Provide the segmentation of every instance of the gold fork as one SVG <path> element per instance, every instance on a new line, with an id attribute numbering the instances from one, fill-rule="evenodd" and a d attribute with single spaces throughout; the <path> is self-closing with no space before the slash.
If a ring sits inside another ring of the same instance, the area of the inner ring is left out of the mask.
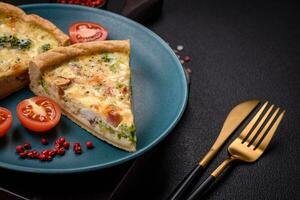
<path id="1" fill-rule="evenodd" d="M 279 106 L 271 115 L 271 113 L 275 106 L 271 105 L 267 110 L 268 102 L 264 103 L 264 104 L 253 118 L 242 131 L 240 135 L 232 142 L 228 148 L 229 156 L 205 181 L 199 186 L 194 190 L 188 198 L 188 200 L 193 200 L 198 199 L 203 195 L 216 179 L 225 169 L 226 167 L 230 165 L 233 161 L 238 160 L 246 162 L 255 162 L 263 153 L 267 147 L 271 140 L 273 136 L 285 113 L 283 110 L 277 117 L 280 109 Z M 265 112 L 263 111 L 268 110 Z"/>

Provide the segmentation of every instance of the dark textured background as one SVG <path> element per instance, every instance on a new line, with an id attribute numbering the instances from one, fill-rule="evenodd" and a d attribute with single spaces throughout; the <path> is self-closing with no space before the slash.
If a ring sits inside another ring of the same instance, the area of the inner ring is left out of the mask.
<path id="1" fill-rule="evenodd" d="M 281 106 L 286 109 L 287 113 L 265 155 L 257 162 L 253 164 L 242 164 L 236 165 L 229 169 L 209 193 L 207 199 L 215 200 L 224 199 L 299 199 L 300 173 L 299 167 L 300 161 L 300 133 L 299 129 L 300 105 L 300 46 L 300 8 L 299 3 L 291 1 L 254 1 L 248 2 L 244 1 L 188 0 L 165 0 L 164 4 L 163 13 L 156 21 L 146 25 L 172 45 L 182 44 L 185 48 L 183 53 L 191 56 L 192 60 L 188 65 L 192 70 L 192 79 L 189 102 L 185 113 L 176 128 L 165 140 L 143 156 L 135 161 L 106 170 L 93 173 L 67 176 L 39 176 L 1 171 L 1 185 L 36 199 L 99 199 L 106 197 L 120 178 L 122 173 L 133 163 L 132 169 L 115 192 L 115 199 L 165 199 L 169 194 L 211 146 L 217 135 L 227 114 L 233 106 L 242 101 L 255 98 L 268 100 Z M 208 168 L 201 181 L 227 156 L 225 147 Z M 90 183 L 91 178 L 99 180 L 99 185 Z M 97 188 L 101 185 L 106 185 L 103 190 Z M 48 191 L 44 188 L 53 188 Z M 114 174 L 113 179 L 109 177 Z"/>
<path id="2" fill-rule="evenodd" d="M 287 110 L 287 114 L 278 130 L 265 155 L 257 162 L 253 164 L 242 164 L 232 167 L 207 196 L 207 199 L 300 199 L 299 191 L 300 183 L 300 149 L 299 145 L 300 139 L 299 123 L 300 111 L 300 28 L 300 15 L 299 4 L 287 1 L 277 2 L 247 1 L 226 1 L 174 0 L 165 2 L 162 17 L 149 27 L 172 45 L 183 44 L 185 48 L 184 53 L 190 55 L 193 60 L 188 65 L 192 70 L 189 104 L 182 119 L 176 128 L 152 153 L 147 155 L 139 161 L 143 167 L 136 167 L 145 171 L 139 170 L 127 179 L 131 186 L 131 193 L 125 185 L 120 196 L 126 195 L 136 197 L 150 199 L 164 199 L 190 170 L 201 156 L 205 154 L 214 141 L 228 112 L 235 104 L 248 99 L 257 98 L 271 101 L 281 106 Z M 227 156 L 225 147 L 208 169 L 201 181 Z"/>

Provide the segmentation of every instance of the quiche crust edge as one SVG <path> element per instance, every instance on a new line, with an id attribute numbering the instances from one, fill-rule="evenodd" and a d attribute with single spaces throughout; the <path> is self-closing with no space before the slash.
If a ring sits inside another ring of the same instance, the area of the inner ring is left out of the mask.
<path id="1" fill-rule="evenodd" d="M 37 15 L 31 14 L 27 15 L 23 10 L 17 7 L 7 3 L 0 2 L 0 11 L 1 15 L 5 15 L 13 17 L 17 20 L 22 21 L 26 23 L 34 24 L 42 28 L 54 36 L 57 41 L 59 45 L 64 46 L 69 44 L 69 37 L 65 34 L 53 24 L 49 21 Z M 26 67 L 22 67 L 12 70 L 7 71 L 0 74 L 0 99 L 4 98 L 9 95 L 19 90 L 28 85 L 29 81 L 28 70 L 28 66 Z"/>
<path id="2" fill-rule="evenodd" d="M 127 54 L 129 58 L 130 52 L 130 45 L 129 40 L 115 40 L 111 41 L 101 41 L 84 43 L 80 43 L 65 47 L 58 47 L 38 56 L 31 62 L 29 66 L 30 84 L 30 88 L 35 94 L 45 96 L 50 96 L 50 98 L 56 98 L 48 94 L 41 86 L 40 88 L 40 81 L 43 77 L 44 72 L 71 60 L 81 56 L 87 56 L 95 54 L 108 53 L 113 53 L 118 52 Z M 61 101 L 58 102 L 62 109 L 64 115 L 65 115 L 81 127 L 91 133 L 95 136 L 114 146 L 127 151 L 132 152 L 136 151 L 136 143 L 127 143 L 115 141 L 115 140 L 106 136 L 105 134 L 103 135 L 97 130 L 91 126 L 83 122 L 84 120 L 82 117 L 71 112 L 67 109 L 65 109 L 66 105 Z"/>

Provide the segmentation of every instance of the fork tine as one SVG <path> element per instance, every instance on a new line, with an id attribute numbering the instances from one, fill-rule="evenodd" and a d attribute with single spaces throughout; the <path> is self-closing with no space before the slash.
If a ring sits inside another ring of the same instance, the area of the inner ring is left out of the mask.
<path id="1" fill-rule="evenodd" d="M 255 140 L 252 145 L 253 145 L 255 149 L 257 145 L 261 139 L 264 135 L 266 131 L 267 131 L 274 119 L 277 115 L 280 109 L 281 108 L 277 108 L 275 112 L 273 113 L 271 117 L 268 121 L 266 125 L 265 125 L 263 129 L 259 134 Z"/>
<path id="2" fill-rule="evenodd" d="M 268 117 L 274 106 L 275 105 L 271 105 L 270 107 L 264 115 L 260 121 L 252 132 L 248 137 L 246 140 L 250 145 L 251 142 L 258 132 L 258 131 L 262 126 L 264 122 L 265 122 L 267 117 Z"/>
<path id="3" fill-rule="evenodd" d="M 258 119 L 259 117 L 262 113 L 266 106 L 267 106 L 268 102 L 265 102 L 264 104 L 253 118 L 242 131 L 240 135 L 239 136 L 240 139 L 244 140 L 251 129 L 254 125 Z"/>
<path id="4" fill-rule="evenodd" d="M 275 132 L 283 117 L 285 113 L 285 111 L 283 111 L 279 116 L 267 134 L 263 140 L 258 146 L 258 148 L 262 150 L 263 151 L 264 151 L 270 142 Z"/>

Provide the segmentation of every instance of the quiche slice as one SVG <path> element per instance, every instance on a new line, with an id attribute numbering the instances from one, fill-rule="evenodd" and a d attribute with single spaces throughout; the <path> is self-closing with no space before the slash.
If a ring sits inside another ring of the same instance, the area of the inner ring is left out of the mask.
<path id="1" fill-rule="evenodd" d="M 59 46 L 63 46 L 69 44 L 69 37 L 66 35 L 50 22 L 36 15 L 27 15 L 20 9 L 12 5 L 0 2 L 0 99 L 1 99 L 29 84 L 28 67 L 29 61 L 35 56 L 52 48 Z"/>
<path id="2" fill-rule="evenodd" d="M 134 120 L 132 109 L 131 94 L 131 73 L 129 64 L 130 48 L 130 44 L 128 40 L 120 41 L 116 40 L 114 41 L 101 41 L 85 43 L 80 43 L 66 47 L 59 47 L 37 56 L 30 64 L 29 69 L 30 81 L 31 79 L 30 88 L 35 94 L 50 97 L 60 105 L 64 114 L 80 126 L 99 138 L 115 146 L 128 151 L 136 151 L 136 138 Z"/>

